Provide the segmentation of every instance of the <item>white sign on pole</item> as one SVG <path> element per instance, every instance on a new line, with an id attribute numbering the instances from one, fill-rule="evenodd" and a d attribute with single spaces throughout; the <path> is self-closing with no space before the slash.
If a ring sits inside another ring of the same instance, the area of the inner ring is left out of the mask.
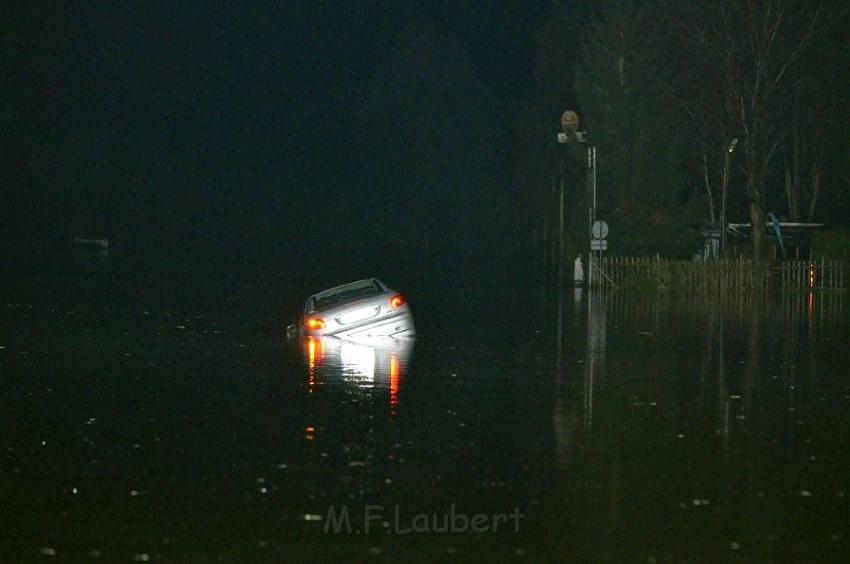
<path id="1" fill-rule="evenodd" d="M 591 239 L 591 250 L 598 251 L 602 251 L 607 250 L 607 239 Z"/>
<path id="2" fill-rule="evenodd" d="M 604 221 L 598 220 L 593 222 L 592 229 L 592 234 L 594 238 L 599 239 L 606 239 L 609 231 L 608 224 Z"/>

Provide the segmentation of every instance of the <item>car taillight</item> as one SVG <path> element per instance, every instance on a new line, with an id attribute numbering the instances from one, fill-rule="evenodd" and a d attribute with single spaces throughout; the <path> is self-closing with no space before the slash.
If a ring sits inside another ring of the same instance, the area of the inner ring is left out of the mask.
<path id="1" fill-rule="evenodd" d="M 321 329 L 325 327 L 325 322 L 321 319 L 316 317 L 307 319 L 306 324 L 307 328 L 313 330 Z"/>
<path id="2" fill-rule="evenodd" d="M 403 296 L 399 294 L 392 297 L 390 301 L 390 306 L 393 310 L 394 309 L 399 307 L 405 303 L 405 300 Z"/>

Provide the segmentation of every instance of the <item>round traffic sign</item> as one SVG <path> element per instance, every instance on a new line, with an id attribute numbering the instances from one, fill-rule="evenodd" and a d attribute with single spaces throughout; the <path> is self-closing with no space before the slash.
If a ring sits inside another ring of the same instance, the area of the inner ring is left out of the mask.
<path id="1" fill-rule="evenodd" d="M 608 224 L 604 221 L 598 220 L 593 223 L 592 228 L 592 234 L 594 238 L 599 239 L 604 239 L 607 237 L 609 229 L 608 228 Z"/>

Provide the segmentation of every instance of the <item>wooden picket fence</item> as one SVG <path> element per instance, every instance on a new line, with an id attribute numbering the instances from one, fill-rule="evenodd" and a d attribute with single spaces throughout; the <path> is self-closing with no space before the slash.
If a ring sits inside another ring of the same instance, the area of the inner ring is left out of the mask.
<path id="1" fill-rule="evenodd" d="M 848 289 L 850 269 L 847 262 L 834 260 L 806 261 L 790 261 L 779 264 L 761 263 L 749 259 L 741 258 L 712 261 L 681 261 L 647 257 L 608 257 L 594 258 L 595 266 L 592 279 L 595 287 L 609 287 L 614 288 L 646 286 L 660 288 L 673 288 L 701 292 L 719 292 L 727 290 L 743 290 L 764 291 L 770 288 L 795 289 Z"/>
<path id="2" fill-rule="evenodd" d="M 785 288 L 832 289 L 848 287 L 848 266 L 846 262 L 835 260 L 826 260 L 822 259 L 818 261 L 788 261 L 778 266 L 780 282 L 780 287 Z"/>

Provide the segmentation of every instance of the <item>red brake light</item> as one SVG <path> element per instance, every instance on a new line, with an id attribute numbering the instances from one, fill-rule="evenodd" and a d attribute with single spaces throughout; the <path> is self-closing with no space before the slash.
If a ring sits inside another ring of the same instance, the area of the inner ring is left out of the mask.
<path id="1" fill-rule="evenodd" d="M 390 301 L 390 307 L 394 309 L 399 307 L 405 303 L 405 300 L 403 296 L 399 294 L 392 297 Z"/>
<path id="2" fill-rule="evenodd" d="M 306 324 L 307 328 L 313 330 L 321 329 L 325 327 L 325 323 L 322 319 L 313 317 L 306 320 Z"/>

